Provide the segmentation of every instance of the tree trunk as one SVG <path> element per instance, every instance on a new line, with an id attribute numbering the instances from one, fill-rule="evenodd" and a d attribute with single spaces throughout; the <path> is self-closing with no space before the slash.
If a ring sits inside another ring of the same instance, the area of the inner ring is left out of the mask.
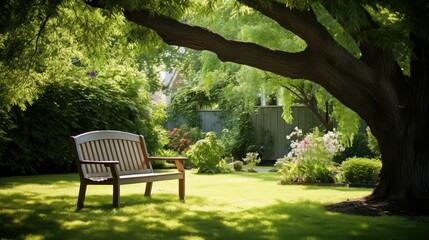
<path id="1" fill-rule="evenodd" d="M 429 135 L 429 72 L 427 67 L 429 66 L 429 43 L 425 39 L 412 34 L 411 39 L 414 53 L 411 60 L 410 87 L 406 103 L 403 109 L 400 124 L 398 132 L 390 135 L 384 134 L 378 134 L 378 139 L 382 156 L 383 165 L 378 184 L 370 197 L 371 200 L 408 201 L 417 201 L 429 203 L 429 145 L 427 139 Z"/>

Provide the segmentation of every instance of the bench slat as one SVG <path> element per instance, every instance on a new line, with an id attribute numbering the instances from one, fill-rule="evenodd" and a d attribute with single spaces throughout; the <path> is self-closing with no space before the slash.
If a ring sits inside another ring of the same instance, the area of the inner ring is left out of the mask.
<path id="1" fill-rule="evenodd" d="M 144 182 L 148 182 L 161 181 L 168 180 L 181 179 L 183 178 L 183 174 L 179 172 L 173 172 L 169 173 L 152 173 L 142 174 L 124 175 L 120 176 L 120 183 L 123 184 L 137 183 Z"/>

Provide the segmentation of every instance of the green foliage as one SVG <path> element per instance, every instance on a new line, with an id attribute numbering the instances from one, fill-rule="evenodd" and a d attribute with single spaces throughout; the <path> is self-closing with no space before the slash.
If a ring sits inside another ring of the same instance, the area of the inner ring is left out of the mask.
<path id="1" fill-rule="evenodd" d="M 257 165 L 261 162 L 261 159 L 257 156 L 260 155 L 256 152 L 248 152 L 247 154 L 246 152 L 246 157 L 242 159 L 246 164 L 247 170 L 249 172 L 256 172 L 255 167 Z"/>
<path id="2" fill-rule="evenodd" d="M 336 166 L 332 162 L 327 164 L 323 162 L 317 161 L 304 161 L 294 162 L 290 161 L 286 158 L 282 158 L 277 160 L 276 166 L 279 168 L 278 172 L 280 175 L 280 184 L 297 183 L 331 183 L 340 182 L 341 176 L 337 176 L 339 172 Z"/>
<path id="3" fill-rule="evenodd" d="M 335 154 L 343 150 L 342 146 L 338 140 L 338 133 L 333 132 L 329 132 L 322 136 L 317 128 L 314 129 L 312 133 L 307 134 L 302 140 L 298 140 L 302 136 L 302 131 L 296 128 L 291 134 L 287 136 L 288 139 L 295 136 L 298 137 L 298 139 L 291 141 L 291 152 L 286 156 L 284 158 L 278 159 L 275 165 L 279 170 L 281 183 L 301 182 L 308 183 L 332 183 L 338 181 L 337 177 L 338 171 L 336 168 L 336 164 L 332 161 Z"/>
<path id="4" fill-rule="evenodd" d="M 370 158 L 375 157 L 368 146 L 368 141 L 369 137 L 366 134 L 362 133 L 358 133 L 358 134 L 354 136 L 353 142 L 351 146 L 345 147 L 344 151 L 341 152 L 334 157 L 334 161 L 338 163 L 342 162 L 348 158 L 355 157 L 361 157 Z"/>
<path id="5" fill-rule="evenodd" d="M 227 128 L 222 130 L 221 137 L 222 142 L 225 146 L 225 150 L 226 154 L 238 159 L 245 157 L 246 153 L 250 151 L 257 151 L 256 146 L 255 132 L 251 121 L 251 117 L 249 113 L 243 112 L 237 112 L 237 115 L 232 115 L 227 123 Z M 236 108 L 239 110 L 239 107 Z"/>
<path id="6" fill-rule="evenodd" d="M 194 127 L 190 127 L 189 125 L 185 124 L 184 123 L 181 127 L 182 131 L 183 131 L 188 133 L 187 138 L 191 140 L 191 142 L 195 143 L 196 142 L 199 140 L 204 138 L 205 134 L 206 133 L 202 132 L 200 128 Z"/>
<path id="7" fill-rule="evenodd" d="M 35 102 L 24 110 L 18 107 L 13 107 L 10 117 L 17 127 L 7 132 L 7 137 L 13 140 L 6 143 L 6 150 L 1 159 L 0 165 L 3 173 L 7 172 L 21 174 L 26 174 L 52 172 L 68 172 L 75 169 L 69 144 L 69 136 L 88 131 L 102 129 L 110 129 L 126 131 L 145 135 L 149 151 L 154 151 L 158 146 L 157 134 L 154 130 L 154 123 L 151 116 L 149 99 L 142 89 L 145 83 L 129 76 L 124 76 L 119 82 L 101 75 L 94 77 L 89 76 L 81 79 L 69 79 L 62 81 L 54 81 L 43 87 L 43 92 Z"/>
<path id="8" fill-rule="evenodd" d="M 205 138 L 196 142 L 190 149 L 186 154 L 189 158 L 192 163 L 197 167 L 199 173 L 222 173 L 229 172 L 228 167 L 225 160 L 222 159 L 225 149 L 221 141 L 217 140 L 216 133 L 214 132 L 207 132 Z"/>
<path id="9" fill-rule="evenodd" d="M 192 127 L 201 127 L 201 120 L 198 111 L 204 104 L 208 102 L 208 99 L 206 94 L 203 90 L 196 87 L 185 86 L 180 88 L 173 93 L 171 97 L 172 100 L 167 109 L 169 117 L 173 120 L 178 120 L 179 117 L 184 117 L 187 124 Z"/>
<path id="10" fill-rule="evenodd" d="M 344 173 L 346 180 L 352 183 L 365 184 L 374 184 L 377 182 L 379 173 L 381 169 L 382 165 L 381 161 L 377 159 L 359 158 L 349 158 L 341 164 L 341 169 Z"/>
<path id="11" fill-rule="evenodd" d="M 72 76 L 71 72 L 76 73 L 76 66 L 84 68 L 88 71 L 94 70 L 99 72 L 103 69 L 115 68 L 119 65 L 145 70 L 151 68 L 133 64 L 146 60 L 151 64 L 150 57 L 159 55 L 158 52 L 166 45 L 159 45 L 160 41 L 156 42 L 150 31 L 139 28 L 138 32 L 146 31 L 142 34 L 137 34 L 135 25 L 127 24 L 123 15 L 89 7 L 84 1 L 72 1 L 66 0 L 56 1 L 19 1 L 8 0 L 0 6 L 1 19 L 0 30 L 0 80 L 0 109 L 9 110 L 13 104 L 23 108 L 37 97 L 40 92 L 40 87 L 53 79 L 63 79 Z M 159 83 L 153 81 L 153 75 L 148 71 L 148 86 L 151 91 L 159 88 Z M 145 42 L 148 48 L 136 43 L 136 38 L 140 42 Z"/>
<path id="12" fill-rule="evenodd" d="M 377 139 L 376 139 L 372 133 L 370 128 L 368 127 L 367 126 L 366 131 L 368 138 L 367 147 L 368 145 L 368 147 L 376 158 L 381 158 L 381 153 L 379 148 Z"/>
<path id="13" fill-rule="evenodd" d="M 169 132 L 168 136 L 169 142 L 167 145 L 167 148 L 176 152 L 181 153 L 190 149 L 188 148 L 194 143 L 188 138 L 189 132 L 185 131 L 184 130 L 183 132 L 181 128 L 174 128 L 173 130 Z"/>
<path id="14" fill-rule="evenodd" d="M 7 143 L 11 141 L 13 140 L 7 137 L 7 132 L 16 127 L 13 122 L 9 114 L 6 112 L 0 109 L 0 159 L 4 154 L 6 150 Z M 1 163 L 0 161 L 0 165 L 1 167 Z"/>
<path id="15" fill-rule="evenodd" d="M 338 128 L 342 133 L 340 137 L 341 142 L 346 146 L 351 146 L 355 135 L 358 133 L 360 125 L 360 117 L 353 111 L 342 104 L 336 99 L 332 99 L 333 107 L 334 108 L 333 115 L 337 122 Z"/>
<path id="16" fill-rule="evenodd" d="M 176 165 L 173 163 L 171 163 L 164 160 L 155 160 L 151 162 L 153 168 L 158 169 L 163 169 L 171 167 L 173 167 Z M 156 153 L 154 154 L 155 156 L 168 157 L 172 157 L 179 156 L 179 154 L 175 151 L 167 149 L 165 149 L 159 148 L 161 149 L 157 149 Z"/>
<path id="17" fill-rule="evenodd" d="M 235 171 L 238 172 L 242 171 L 243 166 L 243 162 L 241 161 L 233 161 L 232 164 Z"/>

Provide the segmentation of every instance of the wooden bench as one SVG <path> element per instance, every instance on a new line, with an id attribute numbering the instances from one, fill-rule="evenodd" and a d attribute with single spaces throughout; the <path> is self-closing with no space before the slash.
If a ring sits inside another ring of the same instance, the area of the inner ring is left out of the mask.
<path id="1" fill-rule="evenodd" d="M 83 208 L 87 185 L 113 185 L 113 207 L 120 207 L 120 185 L 124 184 L 139 183 L 146 182 L 145 195 L 150 197 L 153 181 L 172 180 L 177 179 L 179 183 L 179 196 L 183 201 L 185 194 L 185 174 L 183 166 L 184 157 L 150 157 L 147 151 L 145 141 L 143 136 L 119 131 L 104 130 L 102 131 L 94 131 L 85 133 L 71 137 L 71 142 L 80 178 L 80 187 L 77 206 Z M 177 169 L 175 172 L 169 172 L 155 173 L 150 162 L 154 160 L 167 160 L 174 161 Z"/>

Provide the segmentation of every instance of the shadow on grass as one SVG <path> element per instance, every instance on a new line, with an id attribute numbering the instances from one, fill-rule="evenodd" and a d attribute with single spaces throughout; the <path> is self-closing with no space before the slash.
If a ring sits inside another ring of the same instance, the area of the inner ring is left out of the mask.
<path id="1" fill-rule="evenodd" d="M 76 172 L 75 174 L 49 174 L 45 175 L 25 176 L 2 177 L 0 177 L 0 187 L 3 189 L 9 187 L 15 187 L 20 185 L 31 184 L 47 185 L 60 184 L 64 183 L 65 184 L 70 184 L 70 182 L 74 182 L 79 183 L 79 176 Z"/>
<path id="2" fill-rule="evenodd" d="M 429 218 L 417 218 L 411 219 L 395 217 L 381 217 L 377 218 L 345 215 L 327 212 L 320 203 L 306 202 L 291 203 L 279 201 L 271 205 L 247 209 L 241 208 L 239 202 L 236 209 L 221 210 L 224 208 L 202 197 L 188 196 L 186 202 L 179 201 L 175 194 L 159 194 L 148 199 L 139 194 L 128 194 L 121 197 L 122 208 L 116 209 L 111 207 L 111 195 L 99 195 L 89 196 L 86 200 L 87 206 L 77 212 L 75 205 L 76 198 L 71 196 L 41 196 L 37 194 L 0 194 L 2 204 L 0 208 L 0 232 L 2 238 L 23 239 L 30 237 L 46 239 L 344 239 L 348 238 L 353 239 L 426 239 L 428 231 Z"/>
<path id="3" fill-rule="evenodd" d="M 330 186 L 321 186 L 305 185 L 301 185 L 304 186 L 304 189 L 309 190 L 326 190 L 328 187 L 330 191 L 331 190 L 332 190 L 344 192 L 355 192 L 361 190 L 372 190 L 369 188 L 351 188 L 347 186 L 334 186 L 336 185 Z"/>
<path id="4" fill-rule="evenodd" d="M 344 192 L 354 192 L 358 190 L 370 190 L 374 188 L 369 187 L 365 188 L 349 187 L 345 185 L 341 184 L 324 185 L 298 184 L 286 184 L 284 185 L 297 186 L 302 186 L 304 189 L 309 190 L 321 190 L 325 191 L 326 189 Z M 278 180 L 280 175 L 276 172 L 259 172 L 255 173 L 247 172 L 239 172 L 235 173 L 232 173 L 239 175 L 243 177 L 247 177 L 256 179 L 260 180 L 273 182 L 273 184 L 280 184 Z"/>

